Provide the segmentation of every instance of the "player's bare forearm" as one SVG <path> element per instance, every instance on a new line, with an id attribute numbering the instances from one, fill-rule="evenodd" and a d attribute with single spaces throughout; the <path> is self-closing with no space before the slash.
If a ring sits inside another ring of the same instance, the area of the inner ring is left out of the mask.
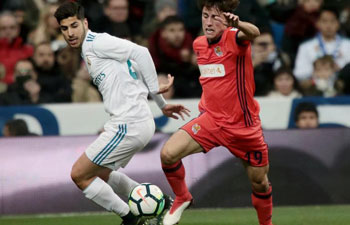
<path id="1" fill-rule="evenodd" d="M 260 33 L 259 28 L 252 24 L 247 22 L 239 21 L 237 28 L 242 32 L 239 32 L 238 35 L 238 39 L 243 40 L 247 40 L 252 41 L 257 37 L 261 34 Z"/>

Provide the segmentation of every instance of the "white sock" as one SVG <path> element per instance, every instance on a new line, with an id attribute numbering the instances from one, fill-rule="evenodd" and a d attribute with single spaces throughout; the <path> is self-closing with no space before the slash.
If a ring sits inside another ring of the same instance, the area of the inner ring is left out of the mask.
<path id="1" fill-rule="evenodd" d="M 140 184 L 130 178 L 126 175 L 120 172 L 116 171 L 112 171 L 110 174 L 109 178 L 107 183 L 111 186 L 115 193 L 117 193 L 126 197 L 128 197 L 128 196 L 132 189 L 138 185 Z"/>
<path id="2" fill-rule="evenodd" d="M 116 194 L 114 192 L 110 186 L 108 184 L 98 177 L 97 178 L 93 180 L 91 184 L 85 189 L 83 191 L 86 197 L 104 208 L 109 211 L 112 211 L 121 216 L 121 217 L 127 215 L 129 211 L 129 208 L 127 204 Z"/>

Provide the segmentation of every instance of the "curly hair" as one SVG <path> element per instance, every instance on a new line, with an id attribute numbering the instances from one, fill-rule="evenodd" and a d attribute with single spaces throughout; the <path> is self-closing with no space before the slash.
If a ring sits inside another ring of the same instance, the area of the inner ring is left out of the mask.
<path id="1" fill-rule="evenodd" d="M 218 9 L 223 12 L 233 12 L 238 6 L 240 2 L 240 0 L 198 0 L 198 6 L 201 11 L 204 7 L 210 8 L 214 7 Z"/>

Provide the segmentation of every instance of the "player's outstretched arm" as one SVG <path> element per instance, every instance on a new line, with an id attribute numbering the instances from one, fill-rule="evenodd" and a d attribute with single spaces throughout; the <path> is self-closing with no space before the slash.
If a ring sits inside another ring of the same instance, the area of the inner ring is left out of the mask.
<path id="1" fill-rule="evenodd" d="M 190 116 L 189 112 L 191 111 L 182 105 L 178 104 L 175 105 L 171 104 L 166 104 L 162 109 L 163 114 L 168 117 L 175 118 L 173 119 L 178 119 L 178 115 L 179 116 L 184 120 L 184 116 L 187 115 L 188 117 Z"/>
<path id="2" fill-rule="evenodd" d="M 220 17 L 216 17 L 216 19 L 220 21 L 225 25 L 234 27 L 240 30 L 242 32 L 239 32 L 237 38 L 240 40 L 245 40 L 252 41 L 261 34 L 260 33 L 259 28 L 254 25 L 248 22 L 244 22 L 239 19 L 239 16 L 229 12 L 224 12 L 223 14 L 225 17 L 227 21 L 226 21 Z"/>

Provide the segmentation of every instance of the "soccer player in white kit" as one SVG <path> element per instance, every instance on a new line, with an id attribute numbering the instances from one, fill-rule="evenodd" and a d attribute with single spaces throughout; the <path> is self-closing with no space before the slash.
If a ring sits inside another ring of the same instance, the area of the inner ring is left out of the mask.
<path id="1" fill-rule="evenodd" d="M 124 225 L 141 225 L 144 221 L 132 215 L 128 206 L 116 193 L 127 196 L 138 183 L 129 178 L 124 174 L 117 171 L 121 167 L 125 167 L 134 154 L 144 148 L 154 134 L 155 128 L 153 116 L 148 105 L 147 97 L 149 93 L 165 115 L 177 119 L 179 115 L 182 119 L 184 114 L 188 115 L 188 111 L 184 106 L 167 104 L 160 93 L 167 91 L 173 82 L 173 77 L 169 76 L 169 83 L 159 87 L 155 67 L 147 48 L 135 44 L 129 41 L 117 38 L 105 33 L 95 33 L 89 30 L 83 7 L 72 0 L 61 5 L 54 14 L 60 26 L 61 31 L 66 41 L 72 48 L 79 49 L 94 83 L 102 95 L 106 112 L 110 114 L 110 120 L 105 124 L 103 133 L 90 145 L 73 166 L 71 173 L 72 180 L 83 192 L 86 197 L 109 211 L 114 212 L 122 218 Z"/>

